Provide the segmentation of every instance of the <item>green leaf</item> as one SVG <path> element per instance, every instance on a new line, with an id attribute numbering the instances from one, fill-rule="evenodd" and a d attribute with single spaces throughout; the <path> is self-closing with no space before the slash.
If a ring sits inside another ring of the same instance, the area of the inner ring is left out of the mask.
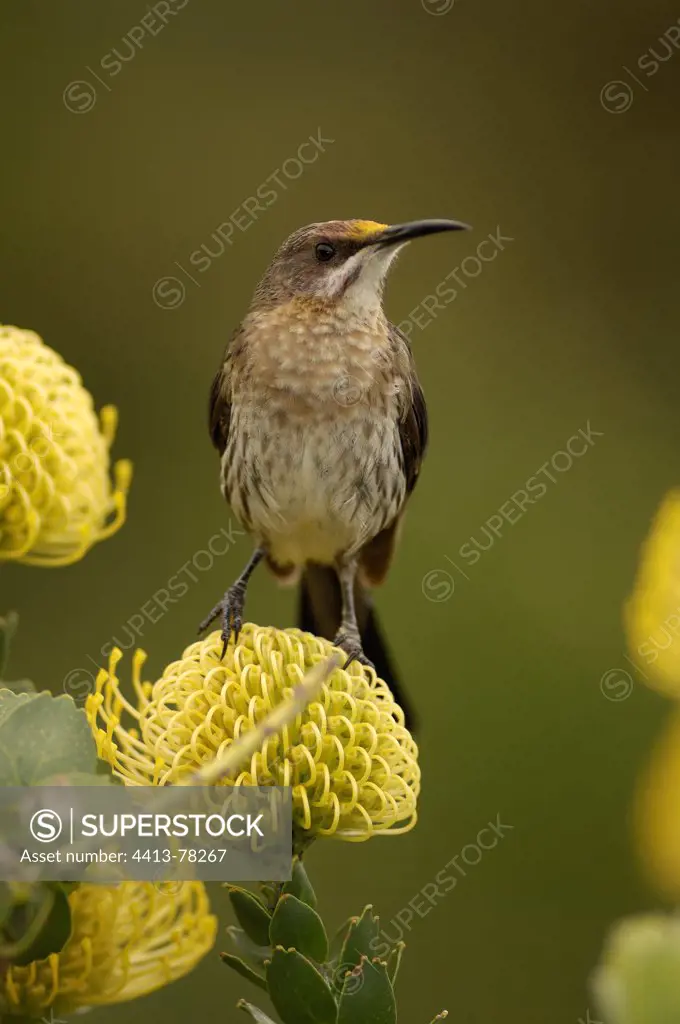
<path id="1" fill-rule="evenodd" d="M 234 886 L 228 886 L 228 894 L 238 921 L 248 937 L 258 946 L 269 946 L 269 929 L 271 916 L 265 907 L 253 893 L 248 890 Z"/>
<path id="2" fill-rule="evenodd" d="M 255 973 L 242 959 L 224 952 L 219 954 L 223 962 L 229 966 L 239 974 L 259 987 L 266 992 L 268 990 L 265 978 Z"/>
<path id="3" fill-rule="evenodd" d="M 34 683 L 28 679 L 21 679 L 12 681 L 2 680 L 2 687 L 10 691 L 15 694 L 34 694 L 37 692 Z"/>
<path id="4" fill-rule="evenodd" d="M 227 926 L 226 931 L 234 944 L 238 952 L 247 961 L 259 966 L 263 966 L 266 961 L 271 960 L 272 952 L 270 945 L 264 947 L 257 945 L 247 936 L 243 930 L 234 926 Z"/>
<path id="5" fill-rule="evenodd" d="M 38 785 L 46 778 L 59 774 L 75 772 L 95 773 L 97 764 L 96 746 L 83 710 L 77 708 L 72 699 L 65 695 L 56 698 L 46 692 L 33 695 L 15 694 L 3 689 L 0 693 L 0 786 Z"/>
<path id="6" fill-rule="evenodd" d="M 3 926 L 0 952 L 18 965 L 25 965 L 35 960 L 44 959 L 53 953 L 59 953 L 71 935 L 71 914 L 67 894 L 57 882 L 32 888 L 29 900 L 15 906 Z"/>
<path id="7" fill-rule="evenodd" d="M 396 1024 L 397 1019 L 395 998 L 385 965 L 379 962 L 371 963 L 365 957 L 360 963 L 360 973 L 352 972 L 347 978 L 340 997 L 337 1024 Z"/>
<path id="8" fill-rule="evenodd" d="M 295 896 L 288 894 L 281 897 L 276 907 L 270 923 L 269 934 L 271 946 L 295 947 L 304 956 L 321 963 L 326 960 L 328 953 L 328 940 L 323 923 L 317 912 Z"/>
<path id="9" fill-rule="evenodd" d="M 16 694 L 21 693 L 35 693 L 35 686 L 29 679 L 10 681 L 6 679 L 11 644 L 18 627 L 18 615 L 14 612 L 9 612 L 5 617 L 0 616 L 0 686 L 7 689 Z"/>
<path id="10" fill-rule="evenodd" d="M 391 950 L 387 957 L 387 969 L 388 975 L 393 986 L 394 986 L 398 973 L 403 952 L 405 948 L 405 943 L 399 941 Z"/>
<path id="11" fill-rule="evenodd" d="M 18 625 L 18 616 L 16 612 L 11 611 L 4 616 L 0 617 L 0 681 L 4 678 L 9 658 L 9 653 L 12 639 L 16 632 Z"/>
<path id="12" fill-rule="evenodd" d="M 317 908 L 317 901 L 315 892 L 308 877 L 307 873 L 300 858 L 296 857 L 293 864 L 291 879 L 283 886 L 283 893 L 293 895 L 313 909 Z"/>
<path id="13" fill-rule="evenodd" d="M 247 1013 L 259 1024 L 276 1024 L 266 1014 L 257 1007 L 242 999 L 237 1002 L 237 1008 L 244 1010 Z"/>
<path id="14" fill-rule="evenodd" d="M 271 1001 L 284 1024 L 335 1024 L 337 1012 L 335 1001 L 328 984 L 312 964 L 296 950 L 285 950 L 278 946 L 274 951 L 272 960 L 267 969 L 267 980 Z"/>
<path id="15" fill-rule="evenodd" d="M 378 936 L 379 924 L 378 918 L 373 915 L 372 906 L 368 904 L 364 909 L 360 918 L 353 918 L 350 922 L 350 927 L 341 951 L 340 960 L 343 965 L 354 966 L 359 964 L 362 956 L 371 957 L 375 956 L 375 951 L 373 947 Z"/>
<path id="16" fill-rule="evenodd" d="M 271 913 L 283 890 L 280 883 L 264 883 L 262 881 L 259 885 L 259 897 L 261 901 Z"/>
<path id="17" fill-rule="evenodd" d="M 358 919 L 355 917 L 351 917 L 345 921 L 337 931 L 330 942 L 330 946 L 329 957 L 333 960 L 338 960 L 341 953 L 351 925 Z"/>
<path id="18" fill-rule="evenodd" d="M 36 696 L 28 693 L 18 694 L 13 693 L 8 687 L 3 686 L 0 690 L 0 727 L 4 724 L 5 720 L 19 707 Z"/>

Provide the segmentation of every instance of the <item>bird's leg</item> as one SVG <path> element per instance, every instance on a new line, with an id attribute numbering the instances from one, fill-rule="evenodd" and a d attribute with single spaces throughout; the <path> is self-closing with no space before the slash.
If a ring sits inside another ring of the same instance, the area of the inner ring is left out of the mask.
<path id="1" fill-rule="evenodd" d="M 370 667 L 374 667 L 368 658 L 364 655 L 360 633 L 357 621 L 355 605 L 354 590 L 357 562 L 353 559 L 341 564 L 337 570 L 341 589 L 342 607 L 342 615 L 340 628 L 333 641 L 334 645 L 341 648 L 347 656 L 346 667 L 355 660 Z"/>
<path id="2" fill-rule="evenodd" d="M 223 642 L 223 647 L 221 656 L 222 660 L 226 652 L 230 637 L 233 628 L 235 642 L 237 641 L 242 627 L 242 619 L 248 582 L 252 573 L 266 553 L 264 548 L 258 547 L 253 553 L 243 571 L 234 583 L 226 592 L 222 600 L 213 608 L 209 614 L 201 623 L 198 629 L 199 633 L 208 628 L 217 617 L 221 615 L 222 627 L 221 637 Z"/>

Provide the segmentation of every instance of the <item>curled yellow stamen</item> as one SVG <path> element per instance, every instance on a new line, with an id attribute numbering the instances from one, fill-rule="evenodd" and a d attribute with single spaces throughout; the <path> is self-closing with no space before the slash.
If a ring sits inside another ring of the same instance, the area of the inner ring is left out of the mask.
<path id="1" fill-rule="evenodd" d="M 86 710 L 101 756 L 127 785 L 174 785 L 225 753 L 234 742 L 254 731 L 271 711 L 290 699 L 296 682 L 335 650 L 329 642 L 294 629 L 284 631 L 245 624 L 235 647 L 231 643 L 222 662 L 219 630 L 187 648 L 180 659 L 169 665 L 154 685 L 140 681 L 144 655 L 135 655 L 133 675 L 137 706 L 120 694 L 116 670 L 120 652 L 112 652 L 109 669 L 98 678 L 97 693 L 88 699 Z M 280 785 L 292 788 L 294 829 L 312 835 L 328 835 L 357 842 L 376 834 L 396 834 L 414 826 L 420 781 L 417 746 L 403 724 L 403 715 L 386 685 L 373 671 L 353 662 L 350 670 L 335 668 L 310 703 L 278 732 L 264 737 L 261 746 L 222 783 L 232 785 Z"/>

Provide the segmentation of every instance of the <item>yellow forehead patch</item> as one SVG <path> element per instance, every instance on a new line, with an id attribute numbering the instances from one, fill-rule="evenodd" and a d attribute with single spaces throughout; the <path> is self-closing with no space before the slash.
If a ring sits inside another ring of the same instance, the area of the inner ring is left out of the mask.
<path id="1" fill-rule="evenodd" d="M 354 220 L 349 222 L 349 236 L 359 240 L 370 236 L 386 229 L 388 225 L 368 220 Z"/>

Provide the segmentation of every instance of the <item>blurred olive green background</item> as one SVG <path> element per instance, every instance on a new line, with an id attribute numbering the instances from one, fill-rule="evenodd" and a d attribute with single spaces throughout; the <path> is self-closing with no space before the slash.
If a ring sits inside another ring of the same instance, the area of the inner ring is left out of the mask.
<path id="1" fill-rule="evenodd" d="M 150 10 L 143 2 L 2 2 L 0 320 L 36 330 L 81 371 L 98 404 L 117 403 L 121 420 L 115 455 L 132 457 L 136 472 L 126 527 L 75 567 L 51 571 L 12 566 L 2 572 L 2 607 L 17 606 L 23 620 L 13 668 L 57 692 L 100 659 L 99 651 L 230 518 L 218 489 L 218 462 L 205 430 L 206 394 L 222 350 L 273 250 L 290 231 L 309 221 L 353 216 L 394 222 L 422 216 L 458 217 L 473 225 L 474 233 L 418 241 L 402 256 L 385 297 L 389 315 L 399 322 L 496 227 L 514 240 L 472 280 L 429 326 L 411 336 L 431 415 L 431 447 L 392 575 L 377 601 L 420 715 L 424 785 L 418 826 L 409 836 L 361 844 L 319 843 L 308 858 L 325 917 L 333 926 L 370 900 L 388 923 L 496 814 L 515 828 L 423 918 L 414 916 L 399 984 L 403 1021 L 426 1022 L 444 1005 L 459 1024 L 575 1022 L 593 1007 L 586 981 L 613 918 L 655 904 L 632 854 L 627 819 L 631 789 L 667 709 L 636 680 L 628 699 L 614 700 L 628 681 L 602 695 L 602 674 L 626 665 L 620 609 L 633 577 L 639 545 L 663 491 L 680 481 L 677 300 L 679 52 L 646 78 L 636 63 L 678 17 L 677 5 L 654 0 L 546 3 L 458 0 L 444 14 L 445 0 L 366 0 L 239 3 L 191 0 L 112 77 L 100 64 Z M 100 1013 L 101 1020 L 234 1021 L 237 996 L 256 997 L 213 955 L 187 979 L 143 1001 Z M 194 638 L 196 625 L 245 562 L 250 546 L 243 537 L 186 594 L 140 636 L 152 678 Z M 487 519 L 587 422 L 603 436 L 471 567 L 456 554 Z M 317 130 L 334 143 L 258 217 L 202 275 L 188 260 L 222 223 Z M 262 573 L 252 582 L 248 616 L 260 623 L 293 624 L 293 596 Z M 183 279 L 186 297 L 176 309 L 159 308 L 151 293 L 156 281 L 171 274 Z M 422 580 L 432 570 L 450 571 L 456 587 L 449 601 L 426 600 Z M 62 97 L 70 82 L 88 82 L 92 109 L 71 113 Z M 214 896 L 228 924 L 224 893 Z"/>

